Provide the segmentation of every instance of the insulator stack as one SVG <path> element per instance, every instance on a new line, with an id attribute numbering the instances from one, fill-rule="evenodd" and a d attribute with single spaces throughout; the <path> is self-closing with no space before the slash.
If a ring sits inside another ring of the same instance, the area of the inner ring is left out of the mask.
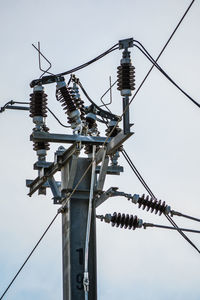
<path id="1" fill-rule="evenodd" d="M 79 98 L 80 99 L 76 99 L 75 106 L 76 104 L 76 108 L 80 110 L 80 117 L 82 121 L 85 120 L 85 112 L 84 101 Z"/>
<path id="2" fill-rule="evenodd" d="M 135 67 L 130 64 L 122 64 L 122 65 L 118 67 L 117 78 L 118 76 L 118 87 L 117 89 L 121 91 L 124 90 L 134 90 L 135 88 Z"/>
<path id="3" fill-rule="evenodd" d="M 96 120 L 96 115 L 92 113 L 88 113 L 86 116 L 86 120 L 88 127 L 88 129 L 92 129 L 97 127 Z"/>
<path id="4" fill-rule="evenodd" d="M 76 110 L 76 107 L 74 103 L 74 98 L 73 100 L 74 95 L 71 89 L 67 88 L 66 85 L 64 86 L 59 88 L 56 92 L 56 97 L 59 102 L 61 102 L 61 104 L 63 108 L 63 110 L 65 110 L 67 114 L 69 114 L 75 110 Z"/>
<path id="5" fill-rule="evenodd" d="M 170 206 L 166 205 L 164 200 L 163 203 L 160 199 L 158 202 L 158 200 L 154 198 L 150 198 L 149 196 L 144 197 L 146 196 L 143 193 L 142 197 L 139 197 L 137 203 L 138 203 L 138 207 L 143 209 L 144 211 L 145 207 L 148 212 L 150 210 L 151 213 L 155 212 L 156 215 L 158 212 L 160 216 L 163 213 L 167 214 L 169 213 L 171 209 Z"/>
<path id="6" fill-rule="evenodd" d="M 85 120 L 85 109 L 84 102 L 80 97 L 79 91 L 78 87 L 76 83 L 73 84 L 74 95 L 74 99 L 76 108 L 80 110 L 80 117 L 82 121 Z"/>
<path id="7" fill-rule="evenodd" d="M 36 86 L 32 94 L 30 94 L 30 117 L 34 118 L 35 117 L 47 117 L 47 95 L 45 94 L 42 86 Z"/>
<path id="8" fill-rule="evenodd" d="M 97 135 L 99 134 L 96 121 L 96 115 L 92 113 L 88 113 L 86 116 L 86 122 L 88 129 L 88 134 L 91 135 Z M 88 145 L 90 144 L 86 145 L 84 149 L 85 154 L 89 154 L 88 155 L 92 153 L 92 145 Z M 99 146 L 97 146 L 96 149 L 97 152 L 99 150 Z"/>
<path id="9" fill-rule="evenodd" d="M 47 142 L 34 142 L 33 145 L 33 150 L 35 151 L 44 150 L 48 151 L 46 150 L 50 150 L 50 144 Z M 49 128 L 45 126 L 43 126 L 43 131 L 48 132 L 49 130 Z"/>
<path id="10" fill-rule="evenodd" d="M 135 67 L 133 66 L 132 65 L 130 57 L 130 52 L 128 51 L 126 46 L 124 46 L 123 49 L 124 49 L 123 54 L 121 61 L 121 65 L 118 68 L 117 76 L 118 80 L 117 86 L 119 91 L 120 89 L 122 97 L 123 96 L 131 96 L 131 91 L 135 89 Z"/>
<path id="11" fill-rule="evenodd" d="M 75 97 L 74 92 L 72 88 L 68 88 L 66 87 L 66 83 L 63 81 L 57 83 L 56 97 L 59 102 L 61 102 L 63 108 L 66 112 L 68 116 L 68 121 L 71 125 L 72 129 L 76 130 L 81 124 L 81 122 L 79 110 L 77 110 L 75 103 Z"/>
<path id="12" fill-rule="evenodd" d="M 121 130 L 118 125 L 116 126 L 117 121 L 110 121 L 108 125 L 108 128 L 106 130 L 106 136 L 113 137 L 117 135 Z"/>
<path id="13" fill-rule="evenodd" d="M 111 225 L 114 226 L 126 229 L 126 228 L 135 230 L 136 228 L 141 227 L 140 223 L 141 223 L 140 219 L 136 216 L 125 214 L 127 215 L 123 214 L 114 212 L 113 216 L 111 218 Z"/>
<path id="14" fill-rule="evenodd" d="M 34 142 L 33 146 L 33 150 L 35 151 L 42 150 L 49 150 L 50 148 L 50 147 L 49 143 L 45 142 Z"/>
<path id="15" fill-rule="evenodd" d="M 107 223 L 111 223 L 112 226 L 114 227 L 114 226 L 126 229 L 128 228 L 129 230 L 131 229 L 135 230 L 137 228 L 141 228 L 143 224 L 143 221 L 136 216 L 131 215 L 127 214 L 123 214 L 114 212 L 113 215 L 109 214 L 104 215 L 106 216 L 101 215 L 99 216 L 95 216 L 103 221 L 103 220 Z"/>

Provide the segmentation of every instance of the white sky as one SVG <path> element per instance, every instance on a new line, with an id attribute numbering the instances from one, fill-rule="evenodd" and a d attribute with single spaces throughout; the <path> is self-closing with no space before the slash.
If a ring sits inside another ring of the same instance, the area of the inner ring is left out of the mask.
<path id="1" fill-rule="evenodd" d="M 133 37 L 143 43 L 153 56 L 157 56 L 189 4 L 189 0 L 163 1 L 156 0 L 68 1 L 42 1 L 9 0 L 0 2 L 0 24 L 1 28 L 0 73 L 1 91 L 0 106 L 12 99 L 18 101 L 28 101 L 30 92 L 29 82 L 39 76 L 37 53 L 30 44 L 40 41 L 42 50 L 52 63 L 52 72 L 58 73 L 79 65 L 96 56 L 123 38 Z M 200 204 L 199 199 L 199 189 L 200 143 L 199 138 L 200 124 L 199 119 L 200 111 L 156 70 L 154 70 L 132 104 L 130 111 L 135 135 L 125 143 L 125 148 L 155 194 L 176 210 L 199 217 Z M 158 229 L 137 230 L 134 232 L 115 228 L 97 221 L 98 237 L 98 294 L 100 300 L 116 299 L 195 300 L 200 298 L 199 279 L 200 262 L 198 253 L 177 233 Z M 34 179 L 37 175 L 32 166 L 36 159 L 29 137 L 33 127 L 32 121 L 27 112 L 7 111 L 0 115 L 1 165 L 0 255 L 0 295 L 7 285 L 45 229 L 57 211 L 57 207 L 52 204 L 50 192 L 47 197 L 35 195 L 30 198 L 27 196 L 28 190 L 25 186 L 25 178 Z M 47 300 L 62 299 L 61 225 L 59 217 L 33 256 L 10 290 L 5 298 L 10 300 L 37 299 Z M 200 102 L 199 72 L 200 68 L 199 52 L 200 48 L 199 25 L 200 5 L 197 0 L 159 61 L 166 72 L 195 99 Z M 121 51 L 116 51 L 104 59 L 77 73 L 90 96 L 98 103 L 101 96 L 108 87 L 108 77 L 112 74 L 112 80 L 116 80 L 116 70 L 121 58 Z M 109 200 L 98 209 L 98 213 L 117 212 L 136 214 L 145 221 L 169 225 L 165 219 L 140 210 L 123 198 L 114 198 Z M 121 156 L 120 163 L 126 171 L 119 177 L 108 177 L 105 187 L 118 186 L 120 190 L 130 193 L 146 193 Z M 136 69 L 136 86 L 137 88 L 151 65 L 135 48 L 132 52 L 132 61 Z M 65 116 L 55 98 L 55 86 L 47 87 L 49 107 L 65 122 Z M 62 133 L 67 132 L 49 115 L 47 122 L 52 132 Z M 114 89 L 112 111 L 121 114 L 121 97 Z M 175 217 L 179 226 L 199 229 L 198 223 Z M 200 247 L 199 235 L 189 234 L 187 235 Z M 52 145 L 48 160 L 53 160 L 53 153 L 56 147 Z"/>

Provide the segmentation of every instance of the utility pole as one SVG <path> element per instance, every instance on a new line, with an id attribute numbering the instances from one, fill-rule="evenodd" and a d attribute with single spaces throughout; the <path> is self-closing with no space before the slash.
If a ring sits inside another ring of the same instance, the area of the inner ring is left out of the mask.
<path id="1" fill-rule="evenodd" d="M 124 142 L 133 134 L 130 130 L 129 115 L 129 97 L 134 87 L 134 69 L 131 64 L 129 48 L 133 46 L 133 39 L 119 40 L 119 49 L 123 49 L 123 55 L 120 67 L 118 67 L 118 88 L 121 92 L 123 104 L 123 129 L 119 128 L 118 124 L 121 119 L 116 115 L 102 109 L 91 100 L 82 86 L 79 79 L 72 75 L 70 80 L 73 84 L 71 88 L 62 75 L 48 75 L 32 81 L 33 92 L 30 101 L 30 115 L 33 119 L 35 126 L 30 138 L 33 142 L 38 158 L 33 168 L 38 171 L 38 176 L 33 180 L 27 180 L 27 187 L 29 187 L 29 197 L 38 190 L 38 194 L 46 194 L 46 188 L 51 188 L 54 204 L 60 205 L 58 212 L 62 213 L 62 242 L 63 264 L 63 300 L 97 300 L 96 238 L 96 208 L 110 197 L 118 195 L 117 188 L 111 188 L 107 191 L 103 190 L 106 175 L 120 175 L 124 168 L 118 164 L 119 152 Z M 56 99 L 61 102 L 68 116 L 68 122 L 73 130 L 73 134 L 59 134 L 49 133 L 49 129 L 46 125 L 47 109 L 47 96 L 44 92 L 44 85 L 56 82 Z M 71 144 L 70 148 L 59 147 L 55 154 L 54 162 L 46 162 L 46 155 L 50 147 L 49 143 Z M 100 136 L 97 126 L 100 117 L 107 126 L 106 136 Z M 79 87 L 91 103 L 90 107 L 85 107 L 79 93 Z M 61 174 L 61 181 L 55 181 L 54 176 L 59 170 Z M 83 148 L 88 157 L 80 157 Z"/>
<path id="2" fill-rule="evenodd" d="M 84 253 L 86 236 L 87 220 L 91 174 L 91 169 L 81 182 L 76 191 L 69 201 L 66 208 L 62 214 L 62 231 L 63 253 L 63 300 L 74 299 L 84 299 L 84 288 L 83 284 L 84 264 Z M 96 258 L 96 209 L 93 205 L 92 210 L 92 218 L 90 234 L 89 255 L 89 280 L 90 284 L 89 295 L 89 299 L 97 299 Z M 89 158 L 78 158 L 77 165 L 77 169 L 75 173 L 75 179 L 72 188 L 73 190 L 74 188 L 90 164 Z M 62 190 L 67 190 L 68 183 L 71 176 L 69 169 L 70 160 L 61 170 L 62 178 Z"/>

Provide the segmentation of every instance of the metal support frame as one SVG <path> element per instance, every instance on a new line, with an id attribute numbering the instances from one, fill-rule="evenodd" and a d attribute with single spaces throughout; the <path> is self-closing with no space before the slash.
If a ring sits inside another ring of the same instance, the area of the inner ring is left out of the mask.
<path id="1" fill-rule="evenodd" d="M 44 167 L 44 176 L 38 177 L 34 180 L 32 182 L 29 186 L 30 190 L 28 194 L 30 196 L 42 186 L 46 182 L 48 177 L 53 175 L 62 168 L 62 167 L 73 154 L 78 155 L 81 149 L 80 142 L 74 142 L 74 144 L 70 146 L 67 150 L 56 155 L 55 162 L 48 167 Z M 106 146 L 106 154 L 109 155 L 113 153 L 122 145 L 124 141 L 128 139 L 133 133 L 131 131 L 127 134 L 120 132 L 117 136 L 113 137 Z M 60 141 L 60 136 L 62 136 L 67 143 L 71 140 L 75 139 L 75 135 L 57 135 L 53 134 L 52 135 L 51 140 L 47 139 L 44 141 L 52 141 L 57 143 L 59 138 Z M 99 164 L 102 160 L 105 153 L 104 147 L 102 148 L 96 153 L 96 164 Z M 32 141 L 41 141 L 43 136 L 51 135 L 51 134 L 47 134 L 43 132 L 36 132 L 32 135 L 35 137 Z M 97 137 L 91 137 L 91 144 L 96 144 L 98 140 L 100 144 L 103 143 L 102 140 L 106 140 L 105 138 Z M 85 140 L 81 142 L 83 143 L 86 141 L 88 142 L 87 136 L 77 136 Z"/>

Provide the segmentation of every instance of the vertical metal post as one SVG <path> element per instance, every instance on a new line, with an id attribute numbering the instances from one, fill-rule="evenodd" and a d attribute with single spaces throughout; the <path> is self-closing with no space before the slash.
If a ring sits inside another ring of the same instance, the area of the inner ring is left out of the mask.
<path id="1" fill-rule="evenodd" d="M 85 245 L 87 221 L 91 175 L 91 169 L 84 178 L 68 203 L 67 209 L 62 215 L 62 233 L 63 255 L 63 300 L 84 300 L 84 289 L 83 285 Z M 90 287 L 88 295 L 90 300 L 97 300 L 96 255 L 96 216 L 95 207 L 92 207 L 92 218 L 90 235 L 89 254 L 89 277 Z M 77 170 L 74 179 L 73 188 L 75 186 L 82 176 L 90 163 L 89 158 L 79 158 L 78 161 Z M 66 192 L 70 176 L 70 161 L 61 169 L 62 183 L 62 191 Z"/>
<path id="2" fill-rule="evenodd" d="M 130 128 L 129 113 L 129 96 L 125 96 L 124 98 L 123 96 L 123 112 L 125 111 L 124 115 L 123 116 L 123 126 L 124 134 L 126 134 L 130 132 Z"/>

